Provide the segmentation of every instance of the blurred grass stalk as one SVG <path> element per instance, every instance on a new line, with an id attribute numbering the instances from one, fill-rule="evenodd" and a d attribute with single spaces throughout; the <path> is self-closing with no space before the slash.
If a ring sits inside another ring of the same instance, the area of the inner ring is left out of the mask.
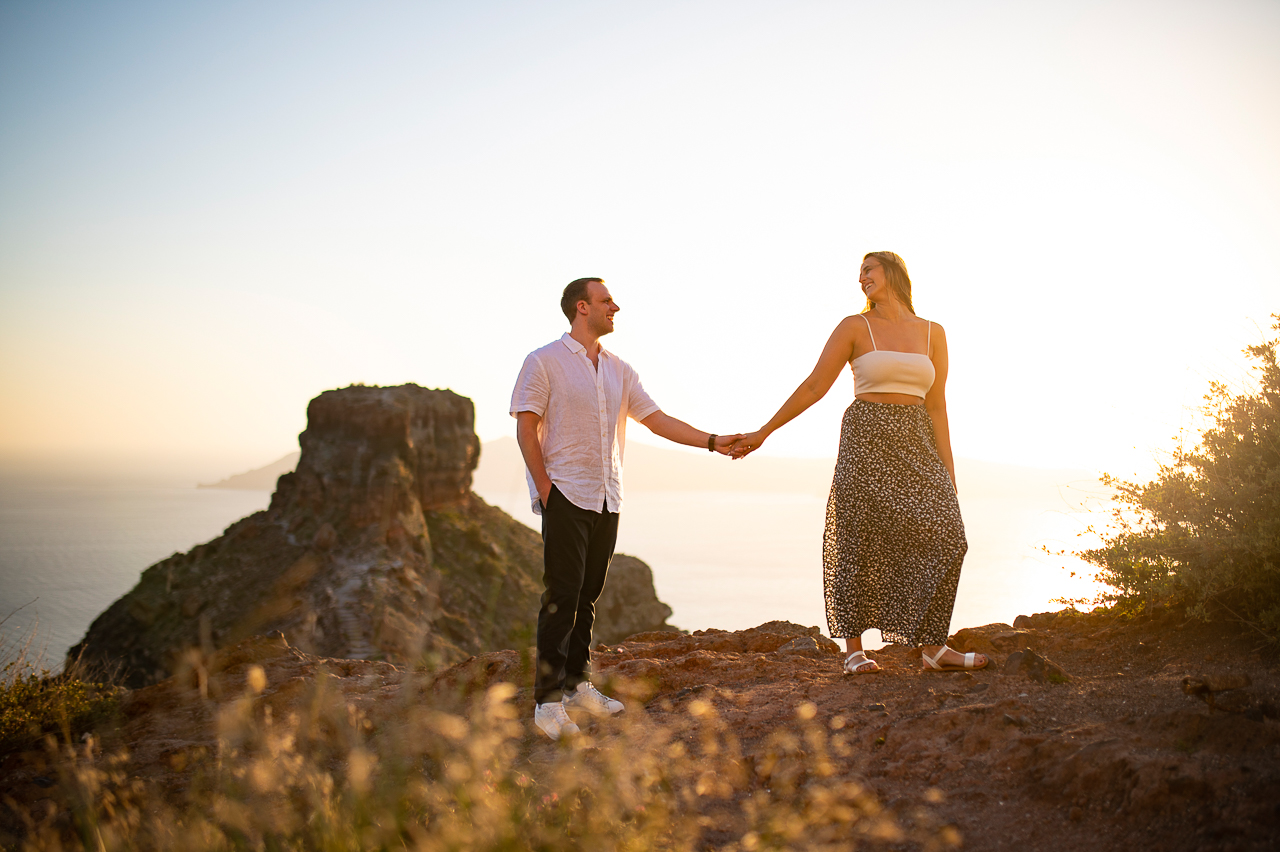
<path id="1" fill-rule="evenodd" d="M 792 723 L 775 731 L 756 755 L 744 756 L 740 743 L 709 700 L 696 699 L 661 723 L 633 700 L 635 709 L 571 740 L 553 744 L 530 732 L 513 700 L 518 690 L 508 682 L 443 699 L 429 692 L 430 677 L 402 683 L 396 707 L 376 725 L 319 675 L 288 718 L 276 718 L 264 696 L 267 675 L 256 665 L 248 668 L 243 694 L 215 703 L 216 749 L 194 747 L 169 754 L 170 769 L 190 783 L 147 783 L 136 777 L 126 751 L 103 755 L 99 738 L 50 735 L 45 739 L 66 804 L 24 814 L 23 850 L 404 850 L 679 850 L 852 849 L 910 842 L 925 850 L 958 847 L 958 832 L 936 822 L 924 808 L 892 815 L 844 769 L 855 746 L 838 717 L 823 725 L 812 704 L 801 704 Z"/>

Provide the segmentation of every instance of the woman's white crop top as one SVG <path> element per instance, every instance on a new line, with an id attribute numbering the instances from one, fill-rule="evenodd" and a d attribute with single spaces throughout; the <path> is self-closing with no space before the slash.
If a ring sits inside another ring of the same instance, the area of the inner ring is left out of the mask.
<path id="1" fill-rule="evenodd" d="M 872 393 L 891 393 L 912 395 L 925 398 L 935 379 L 935 370 L 929 355 L 877 349 L 869 321 L 864 315 L 874 350 L 853 359 L 851 363 L 855 384 L 855 394 Z M 931 343 L 931 321 L 929 326 L 927 350 Z"/>

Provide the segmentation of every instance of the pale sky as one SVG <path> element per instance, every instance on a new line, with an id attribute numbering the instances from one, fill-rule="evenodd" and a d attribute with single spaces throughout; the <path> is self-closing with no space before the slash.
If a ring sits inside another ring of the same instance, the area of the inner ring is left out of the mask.
<path id="1" fill-rule="evenodd" d="M 1280 304 L 1280 10 L 1276 2 L 633 2 L 336 3 L 6 3 L 0 6 L 0 459 L 173 459 L 204 478 L 260 466 L 295 448 L 310 397 L 353 382 L 448 387 L 474 400 L 482 439 L 515 433 L 506 405 L 523 355 L 565 331 L 558 293 L 573 277 L 603 276 L 623 310 L 607 346 L 631 362 L 665 411 L 715 433 L 757 429 L 808 372 L 837 321 L 862 309 L 855 268 L 865 251 L 891 249 L 907 259 L 919 314 L 945 325 L 951 345 L 950 415 L 956 455 L 1025 465 L 1147 472 L 1214 379 L 1242 379 L 1241 347 L 1257 341 Z M 762 453 L 830 457 L 853 383 L 844 377 L 822 404 L 777 434 Z"/>

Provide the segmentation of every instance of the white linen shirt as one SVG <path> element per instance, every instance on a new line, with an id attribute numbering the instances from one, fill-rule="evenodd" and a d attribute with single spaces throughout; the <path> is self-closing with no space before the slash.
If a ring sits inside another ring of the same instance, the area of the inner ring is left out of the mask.
<path id="1" fill-rule="evenodd" d="M 567 332 L 560 339 L 529 353 L 524 362 L 511 397 L 510 414 L 515 418 L 521 410 L 533 412 L 542 417 L 538 435 L 548 476 L 570 502 L 586 510 L 620 512 L 622 504 L 622 470 L 627 416 L 639 422 L 660 409 L 646 393 L 635 370 L 623 360 L 601 347 L 598 370 L 582 345 Z M 534 513 L 543 513 L 531 472 L 525 470 Z"/>

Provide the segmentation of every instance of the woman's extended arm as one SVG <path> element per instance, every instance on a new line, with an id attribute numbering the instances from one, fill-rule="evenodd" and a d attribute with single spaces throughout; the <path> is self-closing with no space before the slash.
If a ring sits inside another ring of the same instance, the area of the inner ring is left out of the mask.
<path id="1" fill-rule="evenodd" d="M 854 347 L 855 317 L 846 317 L 836 328 L 831 335 L 812 372 L 787 399 L 773 417 L 758 431 L 742 436 L 734 446 L 734 456 L 739 459 L 762 445 L 769 435 L 802 413 L 825 396 L 846 364 L 851 360 Z"/>
<path id="2" fill-rule="evenodd" d="M 949 366 L 947 345 L 945 332 L 942 326 L 935 323 L 933 327 L 937 329 L 937 339 L 933 347 L 932 359 L 935 370 L 935 380 L 925 398 L 925 407 L 932 421 L 938 455 L 949 472 L 954 489 L 958 491 L 955 468 L 949 434 L 949 426 L 945 395 L 945 387 Z"/>

